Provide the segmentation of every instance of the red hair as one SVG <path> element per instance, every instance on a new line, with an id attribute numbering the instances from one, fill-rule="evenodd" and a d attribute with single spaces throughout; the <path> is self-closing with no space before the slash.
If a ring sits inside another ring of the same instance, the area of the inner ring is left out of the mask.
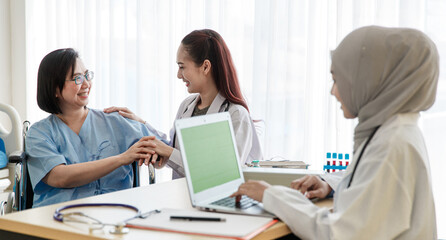
<path id="1" fill-rule="evenodd" d="M 242 95 L 239 82 L 229 49 L 221 36 L 215 31 L 208 29 L 204 29 L 202 30 L 197 30 L 193 31 L 184 37 L 181 43 L 182 43 L 184 47 L 197 66 L 201 66 L 206 59 L 211 62 L 212 70 L 212 75 L 215 81 L 218 90 L 229 102 L 241 105 L 249 111 L 247 104 Z"/>

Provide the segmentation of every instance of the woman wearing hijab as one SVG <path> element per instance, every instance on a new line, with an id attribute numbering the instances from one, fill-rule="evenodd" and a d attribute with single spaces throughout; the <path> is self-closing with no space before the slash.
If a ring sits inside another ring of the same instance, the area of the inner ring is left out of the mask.
<path id="1" fill-rule="evenodd" d="M 307 177 L 294 181 L 289 188 L 278 186 L 271 186 L 264 182 L 253 181 L 241 185 L 233 196 L 245 195 L 263 202 L 265 209 L 275 214 L 288 225 L 294 234 L 303 239 L 436 239 L 436 219 L 427 151 L 422 134 L 417 124 L 420 112 L 430 108 L 435 100 L 439 69 L 438 53 L 434 43 L 424 34 L 416 30 L 404 28 L 387 28 L 372 26 L 358 29 L 349 34 L 332 53 L 332 62 L 331 71 L 334 83 L 331 92 L 341 104 L 345 118 L 359 118 L 354 134 L 354 160 L 337 182 L 323 181 L 317 177 Z M 332 211 L 315 206 L 308 198 L 317 197 L 322 198 L 326 197 L 334 190 L 334 207 Z"/>

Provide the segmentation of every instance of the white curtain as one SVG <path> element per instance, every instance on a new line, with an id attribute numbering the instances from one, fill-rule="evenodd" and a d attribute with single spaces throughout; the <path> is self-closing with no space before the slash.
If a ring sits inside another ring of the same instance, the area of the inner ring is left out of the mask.
<path id="1" fill-rule="evenodd" d="M 123 0 L 107 1 L 29 0 L 28 4 L 27 21 L 29 93 L 35 95 L 38 64 L 45 54 L 58 48 L 72 47 L 78 50 L 87 67 L 96 73 L 89 107 L 101 108 L 113 105 L 128 107 L 165 133 L 171 128 L 178 106 L 188 94 L 182 81 L 177 79 L 176 51 L 182 38 L 192 30 L 210 28 L 220 33 L 228 44 L 235 62 L 244 95 L 247 100 L 253 118 L 261 121 L 259 130 L 265 158 L 277 157 L 308 162 L 316 169 L 321 169 L 326 152 L 351 153 L 351 136 L 353 123 L 343 119 L 334 99 L 329 93 L 331 85 L 329 50 L 335 47 L 338 39 L 349 32 L 351 27 L 341 33 L 337 32 L 337 4 L 332 1 L 273 1 L 267 0 L 231 1 L 177 0 L 165 1 Z M 35 97 L 29 97 L 28 118 L 34 122 L 45 116 L 36 106 Z"/>
<path id="2" fill-rule="evenodd" d="M 446 57 L 446 32 L 443 27 L 446 20 L 446 1 L 434 0 L 242 0 L 27 0 L 27 93 L 27 118 L 34 122 L 46 116 L 37 107 L 35 99 L 37 68 L 44 55 L 57 48 L 72 47 L 78 50 L 87 68 L 96 72 L 89 107 L 126 106 L 162 131 L 167 132 L 171 128 L 178 106 L 188 94 L 182 81 L 177 79 L 176 51 L 182 38 L 192 30 L 207 28 L 214 29 L 222 35 L 231 51 L 238 73 L 242 89 L 254 119 L 262 120 L 263 126 L 259 131 L 265 158 L 279 157 L 294 160 L 302 160 L 310 164 L 312 169 L 322 169 L 326 152 L 352 153 L 352 136 L 355 122 L 344 119 L 339 105 L 329 93 L 332 83 L 330 73 L 330 52 L 346 34 L 359 27 L 367 25 L 395 26 L 416 28 L 425 32 L 436 42 L 442 59 Z M 445 65 L 442 61 L 439 90 L 437 100 L 433 108 L 422 116 L 421 126 L 424 130 L 430 156 L 439 218 L 439 226 L 446 224 L 445 208 L 446 196 L 440 187 L 442 174 L 445 170 L 446 142 L 443 138 L 446 128 L 446 106 Z"/>

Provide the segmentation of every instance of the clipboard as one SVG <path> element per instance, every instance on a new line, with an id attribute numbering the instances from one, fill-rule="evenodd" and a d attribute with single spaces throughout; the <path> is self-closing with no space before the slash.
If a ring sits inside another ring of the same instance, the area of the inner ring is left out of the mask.
<path id="1" fill-rule="evenodd" d="M 131 220 L 127 222 L 126 227 L 149 230 L 160 231 L 184 234 L 188 234 L 212 237 L 247 240 L 252 238 L 277 222 L 279 220 L 266 217 L 217 213 L 178 209 L 167 209 L 162 209 L 160 213 L 154 214 L 144 220 L 140 218 Z M 170 220 L 170 217 L 176 215 L 198 217 L 226 218 L 226 221 L 180 221 Z"/>

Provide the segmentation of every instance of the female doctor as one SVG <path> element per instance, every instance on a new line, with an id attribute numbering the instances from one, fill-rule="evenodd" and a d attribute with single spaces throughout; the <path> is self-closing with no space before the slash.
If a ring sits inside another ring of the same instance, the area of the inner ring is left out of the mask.
<path id="1" fill-rule="evenodd" d="M 231 116 L 233 126 L 240 158 L 241 164 L 249 163 L 255 159 L 261 159 L 262 155 L 259 142 L 253 122 L 249 114 L 249 110 L 241 92 L 236 72 L 229 49 L 221 36 L 215 31 L 208 29 L 196 30 L 184 37 L 177 51 L 177 58 L 178 70 L 177 77 L 183 80 L 189 93 L 194 93 L 182 102 L 177 112 L 176 119 L 188 118 L 190 117 L 227 111 Z M 154 167 L 161 167 L 167 163 L 173 170 L 173 178 L 184 177 L 184 172 L 181 155 L 179 151 L 179 143 L 175 136 L 175 130 L 173 127 L 170 132 L 170 141 L 168 145 L 157 139 L 153 140 L 156 144 L 155 150 L 162 160 Z M 144 123 L 153 131 L 156 130 L 126 108 L 118 107 L 111 107 L 104 110 L 104 113 L 118 111 L 123 116 Z M 157 133 L 165 138 L 165 134 Z"/>
<path id="2" fill-rule="evenodd" d="M 331 92 L 339 102 L 346 118 L 358 118 L 358 124 L 355 129 L 354 138 L 354 160 L 338 181 L 327 180 L 323 181 L 318 177 L 307 177 L 294 181 L 291 188 L 271 186 L 264 182 L 253 181 L 241 185 L 233 196 L 247 195 L 262 202 L 267 210 L 275 214 L 288 225 L 294 234 L 303 239 L 436 239 L 436 220 L 428 158 L 424 140 L 418 125 L 419 112 L 429 109 L 435 100 L 439 69 L 439 57 L 434 43 L 424 34 L 416 30 L 404 28 L 387 28 L 372 26 L 358 29 L 349 34 L 332 53 L 332 62 L 331 71 L 334 83 Z M 307 197 L 325 198 L 333 189 L 335 190 L 333 211 L 315 206 Z"/>

